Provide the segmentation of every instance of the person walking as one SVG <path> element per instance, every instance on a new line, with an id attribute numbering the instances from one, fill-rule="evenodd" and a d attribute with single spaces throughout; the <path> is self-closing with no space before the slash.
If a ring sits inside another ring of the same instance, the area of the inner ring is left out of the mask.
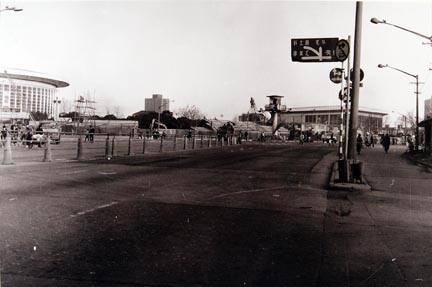
<path id="1" fill-rule="evenodd" d="M 94 142 L 95 128 L 91 125 L 90 124 L 89 131 L 89 139 L 90 143 L 93 143 Z"/>
<path id="2" fill-rule="evenodd" d="M 387 154 L 390 146 L 390 136 L 387 134 L 385 134 L 382 141 L 383 146 L 386 154 Z"/>
<path id="3" fill-rule="evenodd" d="M 357 146 L 357 152 L 359 156 L 363 145 L 363 140 L 361 134 L 358 134 L 356 148 Z"/>
<path id="4" fill-rule="evenodd" d="M 373 148 L 374 146 L 374 137 L 372 133 L 371 132 L 370 139 L 370 143 Z"/>

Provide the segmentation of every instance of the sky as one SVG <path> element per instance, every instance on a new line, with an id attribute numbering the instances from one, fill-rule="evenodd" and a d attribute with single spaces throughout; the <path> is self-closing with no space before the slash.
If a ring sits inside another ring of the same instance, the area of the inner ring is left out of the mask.
<path id="1" fill-rule="evenodd" d="M 341 62 L 321 63 L 300 63 L 291 61 L 291 38 L 335 38 L 346 39 L 350 34 L 352 46 L 354 42 L 355 2 L 343 1 L 135 1 L 131 2 L 101 1 L 47 1 L 41 2 L 1 1 L 1 7 L 14 6 L 24 9 L 20 12 L 3 11 L 0 16 L 0 68 L 22 73 L 37 72 L 41 75 L 68 82 L 71 86 L 58 90 L 59 97 L 70 103 L 79 95 L 89 95 L 95 98 L 98 114 L 118 112 L 126 116 L 144 108 L 144 99 L 158 93 L 171 100 L 171 110 L 175 111 L 188 105 L 194 105 L 200 108 L 208 118 L 230 119 L 248 110 L 250 98 L 253 97 L 258 107 L 263 107 L 268 101 L 266 96 L 275 94 L 284 96 L 283 102 L 289 107 L 337 105 L 340 86 L 329 81 L 329 70 L 341 66 Z M 361 66 L 365 74 L 360 94 L 360 106 L 378 109 L 393 115 L 415 111 L 414 78 L 390 69 L 378 69 L 377 64 L 386 64 L 419 75 L 420 81 L 426 83 L 420 86 L 420 116 L 423 116 L 423 100 L 432 96 L 432 46 L 423 43 L 425 39 L 388 25 L 371 23 L 370 18 L 376 17 L 426 35 L 432 35 L 432 2 L 386 2 L 364 1 L 363 6 L 361 49 Z"/>

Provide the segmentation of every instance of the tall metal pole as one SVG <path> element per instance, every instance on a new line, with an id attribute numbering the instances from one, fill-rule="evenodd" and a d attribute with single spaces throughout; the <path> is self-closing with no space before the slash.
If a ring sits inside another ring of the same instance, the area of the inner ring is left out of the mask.
<path id="1" fill-rule="evenodd" d="M 357 155 L 355 151 L 356 147 L 356 141 L 358 125 L 358 117 L 359 95 L 360 70 L 361 46 L 362 20 L 362 2 L 357 0 L 356 5 L 356 17 L 355 28 L 354 51 L 354 62 L 353 69 L 354 73 L 353 86 L 353 92 L 351 106 L 349 140 L 348 159 L 357 159 Z"/>
<path id="2" fill-rule="evenodd" d="M 350 54 L 347 59 L 347 100 L 345 104 L 345 120 L 346 118 L 345 127 L 345 151 L 344 149 L 345 159 L 349 158 L 348 157 L 349 135 L 349 105 L 351 96 L 350 93 L 351 88 L 350 85 L 351 80 L 350 77 L 351 71 L 351 67 Z M 351 37 L 349 34 L 348 38 L 348 42 L 350 46 L 351 44 Z"/>
<path id="3" fill-rule="evenodd" d="M 344 121 L 344 111 L 343 106 L 344 86 L 344 80 L 343 82 L 344 75 L 343 62 L 341 63 L 342 67 L 342 73 L 341 90 L 340 109 L 341 114 L 340 117 L 341 123 L 340 121 L 339 130 L 339 148 L 338 146 L 339 154 L 339 158 L 342 159 L 346 159 L 346 153 L 344 152 L 343 145 L 343 141 L 344 125 L 343 127 Z M 329 139 L 332 141 L 333 139 L 334 138 Z"/>
<path id="4" fill-rule="evenodd" d="M 419 146 L 419 108 L 419 86 L 418 75 L 415 76 L 416 80 L 416 128 L 415 133 L 416 131 L 415 146 L 415 150 L 418 150 Z"/>

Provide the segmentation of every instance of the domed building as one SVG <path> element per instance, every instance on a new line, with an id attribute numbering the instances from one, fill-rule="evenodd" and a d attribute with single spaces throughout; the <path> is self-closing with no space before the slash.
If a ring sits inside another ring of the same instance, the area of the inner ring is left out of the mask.
<path id="1" fill-rule="evenodd" d="M 53 104 L 57 94 L 57 89 L 69 86 L 69 84 L 63 81 L 38 76 L 12 73 L 5 71 L 0 73 L 0 120 L 1 122 L 13 120 L 29 119 L 30 115 L 30 112 L 38 112 L 47 114 L 49 118 L 53 116 L 55 112 Z"/>

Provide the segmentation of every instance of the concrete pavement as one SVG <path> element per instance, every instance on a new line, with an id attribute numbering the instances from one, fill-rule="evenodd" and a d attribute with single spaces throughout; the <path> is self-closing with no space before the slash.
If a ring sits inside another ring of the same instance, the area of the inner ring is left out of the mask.
<path id="1" fill-rule="evenodd" d="M 430 242 L 432 242 L 432 175 L 430 169 L 415 164 L 404 158 L 405 146 L 391 146 L 389 154 L 385 154 L 381 146 L 363 150 L 359 158 L 364 164 L 365 177 L 372 188 L 371 192 L 358 193 L 340 192 L 329 192 L 329 203 L 341 207 L 346 216 L 334 216 L 330 212 L 325 225 L 326 235 L 333 234 L 327 242 L 329 246 L 330 255 L 324 257 L 324 268 L 339 266 L 339 277 L 332 281 L 323 280 L 325 286 L 334 286 L 338 280 L 341 286 L 432 286 L 432 253 Z M 340 263 L 345 261 L 345 267 Z"/>

